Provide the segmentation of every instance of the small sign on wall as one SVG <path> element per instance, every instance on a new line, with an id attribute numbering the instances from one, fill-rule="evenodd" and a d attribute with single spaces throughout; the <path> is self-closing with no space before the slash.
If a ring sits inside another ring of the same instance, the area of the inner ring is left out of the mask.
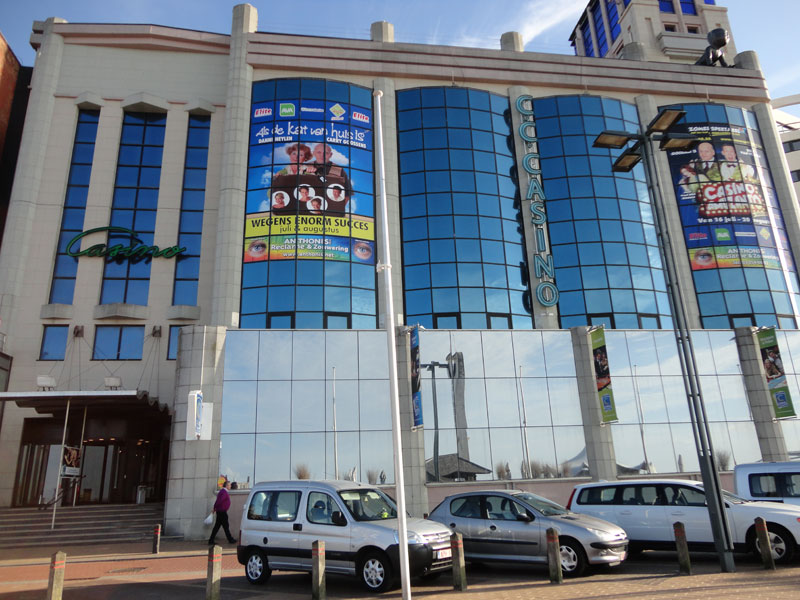
<path id="1" fill-rule="evenodd" d="M 186 440 L 211 440 L 211 435 L 213 407 L 213 403 L 207 403 L 203 402 L 203 392 L 200 390 L 189 391 L 188 397 L 187 412 L 187 421 Z"/>

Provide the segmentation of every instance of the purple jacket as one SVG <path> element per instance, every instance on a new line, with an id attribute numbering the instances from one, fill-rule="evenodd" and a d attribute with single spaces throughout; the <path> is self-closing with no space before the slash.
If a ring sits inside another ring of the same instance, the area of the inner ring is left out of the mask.
<path id="1" fill-rule="evenodd" d="M 215 511 L 222 512 L 228 512 L 231 503 L 228 491 L 224 487 L 219 490 L 216 501 L 213 508 Z"/>

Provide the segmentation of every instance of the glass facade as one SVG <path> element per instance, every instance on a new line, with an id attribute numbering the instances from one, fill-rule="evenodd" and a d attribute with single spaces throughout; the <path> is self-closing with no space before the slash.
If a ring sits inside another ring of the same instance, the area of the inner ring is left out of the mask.
<path id="1" fill-rule="evenodd" d="M 667 152 L 703 325 L 707 329 L 743 326 L 774 326 L 791 329 L 797 328 L 798 284 L 795 264 L 755 116 L 751 111 L 710 103 L 673 105 L 686 111 L 686 117 L 672 129 L 677 132 L 690 133 L 701 140 L 695 150 Z"/>
<path id="2" fill-rule="evenodd" d="M 596 32 L 599 56 L 602 57 L 606 55 L 608 51 L 608 40 L 604 23 L 601 5 L 598 0 L 590 9 Z"/>
<path id="3" fill-rule="evenodd" d="M 173 291 L 173 305 L 186 305 L 195 306 L 197 302 L 197 289 L 199 277 L 201 250 L 201 239 L 203 220 L 210 127 L 210 116 L 202 115 L 189 115 L 180 216 L 178 245 L 187 249 L 176 258 L 175 275 Z"/>
<path id="4" fill-rule="evenodd" d="M 92 360 L 142 360 L 144 337 L 144 325 L 104 325 L 96 327 Z"/>
<path id="5" fill-rule="evenodd" d="M 41 346 L 39 360 L 64 360 L 69 332 L 69 325 L 45 325 L 43 328 L 43 333 Z"/>
<path id="6" fill-rule="evenodd" d="M 532 325 L 528 299 L 526 255 L 519 206 L 511 132 L 508 122 L 510 111 L 508 98 L 479 90 L 433 87 L 399 91 L 397 95 L 403 265 L 406 322 L 441 329 L 530 329 Z"/>
<path id="7" fill-rule="evenodd" d="M 245 224 L 240 326 L 244 328 L 359 329 L 376 328 L 377 309 L 375 263 L 376 254 L 374 220 L 375 213 L 372 138 L 372 97 L 370 89 L 346 83 L 314 79 L 280 79 L 253 83 L 250 145 Z"/>
<path id="8" fill-rule="evenodd" d="M 226 339 L 221 436 L 220 472 L 239 482 L 288 479 L 307 474 L 313 479 L 334 477 L 333 437 L 337 435 L 339 476 L 355 471 L 356 479 L 394 482 L 385 333 L 366 331 L 228 331 Z M 429 331 L 420 331 L 420 362 L 427 481 L 454 481 L 587 476 L 584 434 L 571 336 L 569 331 Z M 697 472 L 698 466 L 676 344 L 672 331 L 606 331 L 607 352 L 619 422 L 611 424 L 618 474 Z M 723 468 L 762 459 L 731 331 L 693 331 L 692 336 L 700 367 L 701 385 L 716 454 Z M 800 332 L 793 332 L 784 346 L 800 358 Z M 787 369 L 791 392 L 799 395 L 797 370 Z M 448 357 L 456 368 L 447 370 Z M 336 426 L 332 419 L 336 403 Z"/>
<path id="9" fill-rule="evenodd" d="M 354 472 L 355 480 L 394 483 L 387 347 L 385 331 L 241 331 L 229 330 L 226 339 L 221 433 L 220 472 L 237 482 L 291 479 L 306 474 L 312 479 L 333 479 L 335 475 L 334 440 L 337 436 L 339 476 Z"/>
<path id="10" fill-rule="evenodd" d="M 76 130 L 62 218 L 49 302 L 72 305 L 79 258 L 66 255 L 67 246 L 71 240 L 82 231 L 83 227 L 96 137 L 99 118 L 99 110 L 79 110 Z"/>
<path id="11" fill-rule="evenodd" d="M 698 471 L 699 467 L 690 420 L 687 399 L 673 332 L 633 331 L 606 331 L 608 357 L 612 378 L 618 422 L 611 425 L 619 475 L 642 472 L 661 473 Z M 735 464 L 761 460 L 761 454 L 745 391 L 733 331 L 692 331 L 692 340 L 697 358 L 702 393 L 716 458 L 721 470 L 731 470 Z"/>
<path id="12" fill-rule="evenodd" d="M 800 331 L 776 331 L 777 340 L 780 347 L 786 379 L 793 402 L 797 404 L 796 398 L 800 398 Z M 789 458 L 793 460 L 800 458 L 800 419 L 781 419 L 780 423 L 783 433 Z"/>
<path id="13" fill-rule="evenodd" d="M 145 246 L 153 246 L 154 239 L 166 121 L 166 113 L 130 113 L 124 114 L 118 159 L 110 226 L 121 228 L 128 231 L 110 232 L 107 243 L 109 247 L 118 244 L 126 247 L 140 243 Z M 120 256 L 106 261 L 103 278 L 100 304 L 121 303 L 147 305 L 149 290 L 151 263 L 149 258 L 130 258 Z"/>
<path id="14" fill-rule="evenodd" d="M 622 31 L 619 23 L 619 17 L 616 0 L 606 0 L 606 9 L 612 41 L 615 41 Z"/>
<path id="15" fill-rule="evenodd" d="M 604 324 L 608 327 L 622 329 L 655 329 L 672 327 L 671 316 L 649 194 L 642 164 L 638 165 L 629 173 L 612 173 L 612 162 L 622 151 L 591 147 L 594 140 L 604 129 L 639 133 L 638 115 L 634 105 L 617 100 L 584 95 L 551 97 L 534 99 L 534 112 L 551 248 L 555 267 L 555 282 L 559 290 L 559 311 L 561 327 Z"/>

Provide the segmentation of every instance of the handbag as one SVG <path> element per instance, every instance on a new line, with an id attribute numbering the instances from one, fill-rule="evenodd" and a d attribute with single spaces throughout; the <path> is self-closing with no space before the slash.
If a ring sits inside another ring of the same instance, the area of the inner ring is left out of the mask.
<path id="1" fill-rule="evenodd" d="M 212 511 L 205 519 L 204 521 L 204 525 L 209 526 L 213 525 L 214 519 L 214 512 Z"/>

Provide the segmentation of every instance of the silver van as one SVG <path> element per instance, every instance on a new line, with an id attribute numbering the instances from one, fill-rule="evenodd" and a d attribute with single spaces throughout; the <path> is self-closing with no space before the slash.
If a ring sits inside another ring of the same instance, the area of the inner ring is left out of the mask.
<path id="1" fill-rule="evenodd" d="M 259 483 L 253 486 L 243 510 L 237 554 L 240 564 L 244 565 L 246 577 L 251 583 L 260 584 L 268 580 L 272 569 L 310 572 L 312 568 L 312 543 L 316 540 L 325 541 L 326 572 L 356 575 L 367 589 L 373 592 L 382 592 L 390 588 L 399 574 L 399 556 L 397 511 L 395 503 L 379 489 L 350 481 L 319 481 L 299 480 L 293 481 Z M 408 517 L 407 522 L 410 571 L 412 576 L 433 576 L 452 567 L 450 529 L 430 520 Z"/>
<path id="2" fill-rule="evenodd" d="M 769 462 L 765 463 L 749 463 L 736 465 L 734 471 L 734 484 L 737 495 L 749 500 L 769 501 L 800 505 L 800 462 Z"/>

